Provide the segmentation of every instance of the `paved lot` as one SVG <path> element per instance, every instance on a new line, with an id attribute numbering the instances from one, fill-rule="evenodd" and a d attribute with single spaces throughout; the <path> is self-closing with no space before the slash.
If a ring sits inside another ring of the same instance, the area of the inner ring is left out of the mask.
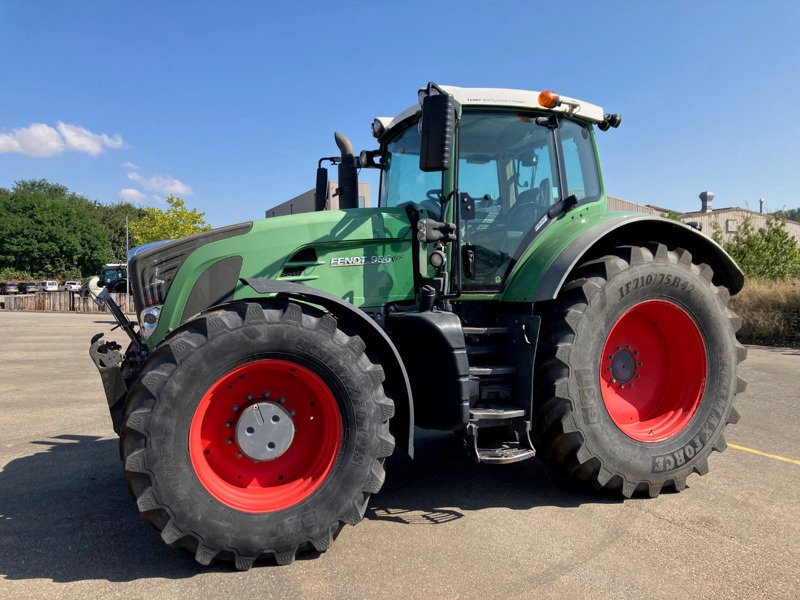
<path id="1" fill-rule="evenodd" d="M 710 475 L 690 478 L 686 492 L 647 499 L 620 500 L 569 489 L 536 461 L 493 467 L 475 465 L 462 452 L 453 436 L 419 432 L 417 460 L 392 459 L 385 489 L 374 498 L 364 523 L 345 528 L 330 552 L 283 567 L 258 566 L 242 574 L 220 566 L 202 570 L 191 558 L 164 546 L 158 534 L 141 522 L 121 479 L 117 450 L 100 383 L 87 352 L 89 336 L 110 327 L 103 315 L 0 314 L 0 598 L 176 598 L 180 597 L 227 598 L 622 598 L 797 598 L 800 587 L 800 465 L 733 448 L 712 457 Z M 753 348 L 743 370 L 751 385 L 737 405 L 743 416 L 739 425 L 729 428 L 728 443 L 800 460 L 799 378 L 800 351 Z"/>

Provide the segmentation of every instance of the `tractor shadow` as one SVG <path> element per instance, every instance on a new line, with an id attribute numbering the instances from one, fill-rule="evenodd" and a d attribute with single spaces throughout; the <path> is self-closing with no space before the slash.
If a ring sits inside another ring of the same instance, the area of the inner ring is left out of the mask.
<path id="1" fill-rule="evenodd" d="M 368 519 L 412 525 L 435 525 L 444 524 L 467 516 L 468 512 L 491 508 L 506 508 L 514 510 L 527 510 L 542 506 L 569 508 L 595 503 L 622 503 L 620 495 L 589 491 L 574 487 L 554 473 L 540 461 L 535 459 L 507 465 L 488 465 L 475 463 L 459 435 L 450 433 L 434 432 L 417 429 L 415 433 L 415 459 L 411 460 L 401 452 L 397 452 L 386 464 L 386 481 L 381 491 L 373 497 L 366 515 Z"/>
<path id="2" fill-rule="evenodd" d="M 49 440 L 32 442 L 46 450 L 10 461 L 0 472 L 0 579 L 18 580 L 43 578 L 58 582 L 97 580 L 124 582 L 144 578 L 182 579 L 202 572 L 191 556 L 167 547 L 156 531 L 142 523 L 121 476 L 117 440 L 78 435 L 62 435 Z"/>
<path id="3" fill-rule="evenodd" d="M 157 532 L 143 523 L 121 477 L 117 440 L 78 435 L 62 435 L 47 440 L 31 442 L 43 451 L 12 460 L 0 472 L 0 576 L 12 580 L 47 579 L 57 582 L 99 580 L 126 582 L 146 578 L 183 579 L 212 571 L 231 572 L 230 565 L 200 567 L 189 554 L 165 546 Z M 524 510 L 540 506 L 572 507 L 587 503 L 620 502 L 616 498 L 571 489 L 536 459 L 503 467 L 474 464 L 457 435 L 417 431 L 416 458 L 413 462 L 399 452 L 388 462 L 386 485 L 370 504 L 365 518 L 403 524 L 442 524 L 465 517 L 468 511 L 499 507 Z M 316 553 L 303 553 L 297 559 L 314 559 Z"/>

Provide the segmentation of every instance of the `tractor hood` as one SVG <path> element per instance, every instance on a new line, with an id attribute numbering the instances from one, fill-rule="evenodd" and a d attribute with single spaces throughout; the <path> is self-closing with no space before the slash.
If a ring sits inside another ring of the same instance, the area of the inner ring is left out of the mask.
<path id="1" fill-rule="evenodd" d="M 254 296 L 254 292 L 240 281 L 244 278 L 271 279 L 303 283 L 338 296 L 359 307 L 383 305 L 387 302 L 410 300 L 414 298 L 410 224 L 403 208 L 366 208 L 360 209 L 313 212 L 269 218 L 222 228 L 173 241 L 139 253 L 131 259 L 131 277 L 137 315 L 149 307 L 158 307 L 160 312 L 158 326 L 146 342 L 151 348 L 170 331 L 194 315 L 213 305 Z"/>

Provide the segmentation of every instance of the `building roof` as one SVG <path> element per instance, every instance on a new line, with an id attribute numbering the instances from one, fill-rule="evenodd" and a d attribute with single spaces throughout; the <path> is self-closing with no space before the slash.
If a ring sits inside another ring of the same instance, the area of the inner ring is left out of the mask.
<path id="1" fill-rule="evenodd" d="M 567 114 L 573 117 L 594 123 L 603 121 L 604 115 L 602 107 L 566 96 L 561 95 L 562 104 L 552 109 L 544 109 L 538 102 L 539 91 L 492 88 L 466 88 L 451 86 L 441 86 L 447 93 L 451 94 L 458 103 L 465 106 L 487 106 L 547 110 L 557 113 Z M 405 110 L 394 118 L 378 117 L 387 130 L 419 112 L 422 106 L 418 103 Z"/>

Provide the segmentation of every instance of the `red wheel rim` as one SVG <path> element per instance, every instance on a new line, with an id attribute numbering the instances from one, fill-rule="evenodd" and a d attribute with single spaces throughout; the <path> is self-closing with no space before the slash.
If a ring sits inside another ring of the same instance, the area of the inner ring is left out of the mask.
<path id="1" fill-rule="evenodd" d="M 341 443 L 343 430 L 339 408 L 334 395 L 320 377 L 306 367 L 285 360 L 265 359 L 251 362 L 232 370 L 214 382 L 199 402 L 191 423 L 189 434 L 189 454 L 195 473 L 206 490 L 219 501 L 234 509 L 254 513 L 278 511 L 303 501 L 322 485 L 334 465 Z M 254 460 L 242 451 L 237 442 L 237 421 L 249 406 L 265 402 L 278 404 L 290 414 L 295 433 L 287 450 L 274 460 L 264 461 Z"/>
<path id="2" fill-rule="evenodd" d="M 638 304 L 627 310 L 613 326 L 605 342 L 600 363 L 600 389 L 605 406 L 614 423 L 625 435 L 642 442 L 660 442 L 676 436 L 687 426 L 699 406 L 705 387 L 707 372 L 707 354 L 703 338 L 696 323 L 686 311 L 674 303 L 663 300 L 650 300 Z"/>

